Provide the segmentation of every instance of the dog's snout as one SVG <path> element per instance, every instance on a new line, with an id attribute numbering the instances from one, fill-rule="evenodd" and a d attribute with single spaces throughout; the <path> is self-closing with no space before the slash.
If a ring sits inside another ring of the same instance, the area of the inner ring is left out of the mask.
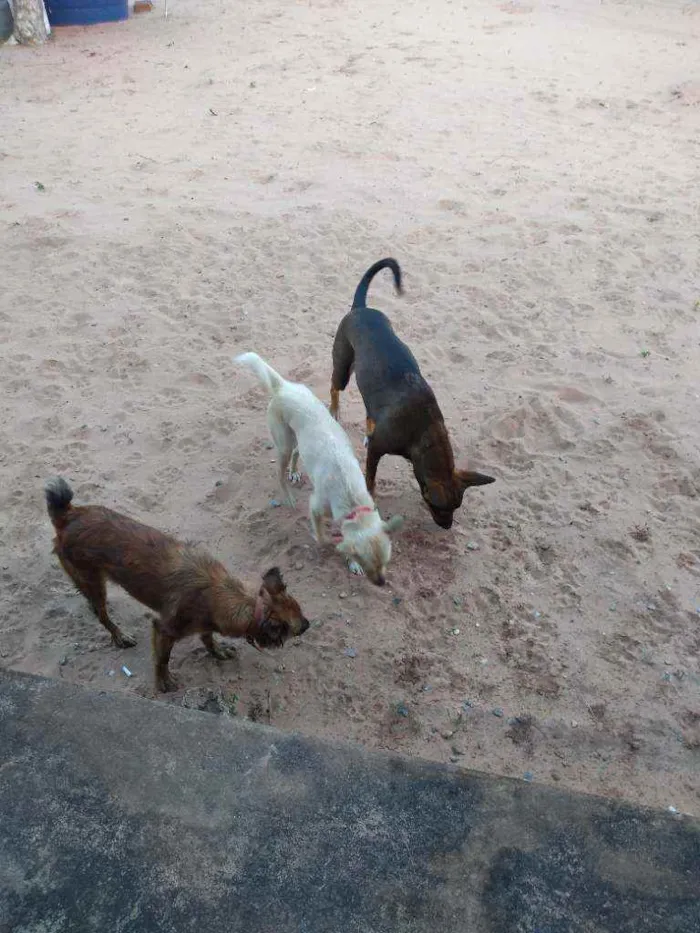
<path id="1" fill-rule="evenodd" d="M 309 620 L 304 617 L 302 619 L 301 625 L 300 634 L 304 634 L 309 628 L 310 624 Z"/>
<path id="2" fill-rule="evenodd" d="M 382 574 L 378 574 L 380 575 L 377 575 L 373 582 L 377 585 L 381 587 L 383 587 L 386 583 L 386 577 Z"/>
<path id="3" fill-rule="evenodd" d="M 437 512 L 435 510 L 431 510 L 432 517 L 438 526 L 444 529 L 450 529 L 453 523 L 453 513 Z"/>

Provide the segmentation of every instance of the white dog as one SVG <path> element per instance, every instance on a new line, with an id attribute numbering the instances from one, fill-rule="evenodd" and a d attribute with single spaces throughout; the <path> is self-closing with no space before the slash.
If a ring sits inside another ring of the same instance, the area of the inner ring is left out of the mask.
<path id="1" fill-rule="evenodd" d="M 398 515 L 386 522 L 382 520 L 367 489 L 365 480 L 347 435 L 322 402 L 304 385 L 286 381 L 255 353 L 245 353 L 235 358 L 234 362 L 245 366 L 254 372 L 271 395 L 267 414 L 269 428 L 278 453 L 279 481 L 285 501 L 293 507 L 295 501 L 287 481 L 299 482 L 300 476 L 296 471 L 299 454 L 314 485 L 310 503 L 310 516 L 313 537 L 319 544 L 323 543 L 323 518 L 329 511 L 334 521 L 340 523 L 340 534 L 336 536 L 337 550 L 347 558 L 350 571 L 357 574 L 366 573 L 373 583 L 384 586 L 386 569 L 391 555 L 390 533 L 398 529 L 404 520 Z"/>

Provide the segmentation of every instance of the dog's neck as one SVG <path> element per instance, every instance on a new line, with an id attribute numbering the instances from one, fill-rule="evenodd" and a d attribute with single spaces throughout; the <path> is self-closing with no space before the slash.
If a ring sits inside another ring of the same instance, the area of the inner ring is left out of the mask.
<path id="1" fill-rule="evenodd" d="M 265 603 L 261 591 L 256 598 L 253 609 L 252 618 L 248 626 L 245 637 L 249 644 L 256 648 L 257 650 L 262 651 L 262 649 L 257 642 L 256 636 L 265 620 Z"/>
<path id="2" fill-rule="evenodd" d="M 364 514 L 368 514 L 373 513 L 374 509 L 368 506 L 358 506 L 353 509 L 340 520 L 343 521 L 351 521 L 356 519 L 359 515 Z"/>
<path id="3" fill-rule="evenodd" d="M 224 636 L 235 637 L 247 636 L 249 632 L 257 631 L 264 618 L 264 603 L 260 593 L 255 597 L 246 594 L 236 595 L 230 594 L 223 612 L 217 612 L 216 625 L 217 631 Z"/>
<path id="4" fill-rule="evenodd" d="M 410 458 L 414 465 L 414 470 L 419 463 L 422 468 L 421 472 L 426 477 L 441 477 L 452 474 L 454 470 L 454 457 L 450 440 L 444 421 L 440 421 L 431 423 L 412 447 L 410 453 Z"/>

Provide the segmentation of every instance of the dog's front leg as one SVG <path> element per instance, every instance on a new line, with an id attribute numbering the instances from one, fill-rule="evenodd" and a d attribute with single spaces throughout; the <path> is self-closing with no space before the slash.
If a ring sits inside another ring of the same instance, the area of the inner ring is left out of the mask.
<path id="1" fill-rule="evenodd" d="M 212 632 L 201 634 L 201 641 L 209 654 L 218 660 L 227 660 L 237 656 L 237 652 L 235 646 L 225 646 L 220 644 L 215 641 Z"/>
<path id="2" fill-rule="evenodd" d="M 152 646 L 156 689 L 161 692 L 170 692 L 178 690 L 178 684 L 170 673 L 168 667 L 171 651 L 176 639 L 161 630 L 162 620 L 154 620 L 152 630 Z"/>
<path id="3" fill-rule="evenodd" d="M 377 451 L 376 445 L 370 435 L 367 447 L 366 468 L 366 474 L 365 474 L 367 489 L 370 495 L 374 496 L 377 470 L 382 454 Z"/>
<path id="4" fill-rule="evenodd" d="M 310 514 L 310 519 L 312 536 L 318 545 L 322 546 L 326 543 L 326 539 L 323 525 L 325 514 L 325 510 L 315 495 L 312 495 L 309 502 Z"/>

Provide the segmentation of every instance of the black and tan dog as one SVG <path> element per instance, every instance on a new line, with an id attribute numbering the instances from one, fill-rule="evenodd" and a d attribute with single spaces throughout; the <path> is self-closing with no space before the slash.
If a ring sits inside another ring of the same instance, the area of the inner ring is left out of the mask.
<path id="1" fill-rule="evenodd" d="M 477 472 L 455 469 L 453 452 L 444 420 L 433 391 L 421 374 L 417 361 L 408 347 L 398 338 L 386 316 L 382 312 L 366 307 L 367 290 L 372 279 L 381 269 L 388 268 L 392 271 L 397 292 L 402 292 L 400 267 L 394 259 L 387 258 L 376 263 L 365 273 L 356 290 L 351 311 L 342 319 L 336 334 L 333 349 L 333 372 L 331 386 L 331 412 L 337 419 L 339 412 L 339 394 L 346 388 L 353 370 L 365 405 L 367 422 L 367 448 L 366 481 L 370 494 L 374 493 L 377 468 L 382 455 L 393 454 L 410 460 L 423 497 L 436 523 L 443 528 L 451 528 L 454 511 L 461 506 L 465 488 L 493 483 L 495 478 Z"/>

